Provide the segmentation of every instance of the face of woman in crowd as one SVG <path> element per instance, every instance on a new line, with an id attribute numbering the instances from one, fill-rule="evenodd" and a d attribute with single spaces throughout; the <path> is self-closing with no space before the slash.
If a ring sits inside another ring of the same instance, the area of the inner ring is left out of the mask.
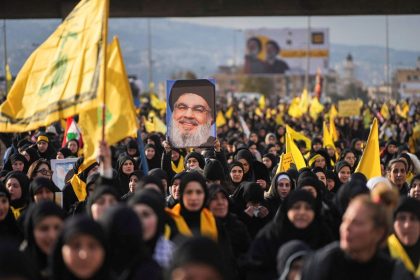
<path id="1" fill-rule="evenodd" d="M 192 181 L 187 184 L 184 191 L 182 199 L 183 199 L 183 203 L 186 209 L 190 211 L 197 211 L 201 209 L 204 204 L 205 194 L 204 190 L 199 182 Z"/>
<path id="2" fill-rule="evenodd" d="M 141 222 L 142 226 L 143 234 L 143 238 L 146 242 L 150 240 L 156 235 L 158 223 L 158 218 L 156 214 L 152 208 L 145 204 L 136 204 L 133 209 L 137 214 Z"/>
<path id="3" fill-rule="evenodd" d="M 341 183 L 345 183 L 349 181 L 351 173 L 351 171 L 349 167 L 347 166 L 345 166 L 341 168 L 338 173 L 338 177 Z"/>
<path id="4" fill-rule="evenodd" d="M 221 192 L 218 192 L 212 200 L 210 201 L 209 206 L 210 211 L 212 212 L 214 216 L 221 218 L 223 218 L 227 216 L 228 212 L 228 207 L 229 205 L 228 200 L 225 195 Z"/>
<path id="5" fill-rule="evenodd" d="M 303 201 L 296 201 L 298 202 L 294 203 L 287 213 L 287 216 L 290 221 L 296 228 L 301 229 L 307 228 L 312 222 L 314 220 L 315 214 L 315 213 L 311 207 L 307 202 Z"/>
<path id="6" fill-rule="evenodd" d="M 9 202 L 8 198 L 5 196 L 0 196 L 0 221 L 3 221 L 6 217 L 8 213 L 10 205 Z"/>
<path id="7" fill-rule="evenodd" d="M 235 166 L 231 169 L 230 174 L 231 178 L 234 183 L 238 183 L 242 181 L 243 175 L 244 173 L 242 168 L 238 166 Z"/>
<path id="8" fill-rule="evenodd" d="M 314 162 L 314 167 L 316 167 L 325 168 L 326 166 L 326 161 L 324 157 L 321 156 L 317 158 Z"/>
<path id="9" fill-rule="evenodd" d="M 394 225 L 394 231 L 398 238 L 404 245 L 408 246 L 412 246 L 416 244 L 420 236 L 420 222 L 416 215 L 410 212 L 406 212 L 402 211 L 403 212 L 398 212 L 395 218 Z"/>
<path id="10" fill-rule="evenodd" d="M 136 175 L 132 175 L 129 180 L 129 188 L 130 192 L 135 192 L 139 179 Z"/>
<path id="11" fill-rule="evenodd" d="M 22 161 L 16 160 L 18 161 L 14 161 L 12 165 L 12 170 L 14 171 L 18 171 L 23 172 L 24 168 L 24 163 Z"/>
<path id="12" fill-rule="evenodd" d="M 39 203 L 41 201 L 48 200 L 53 201 L 54 199 L 54 193 L 46 187 L 42 187 L 35 193 L 33 198 L 35 202 L 35 203 Z"/>
<path id="13" fill-rule="evenodd" d="M 74 154 L 76 154 L 78 152 L 78 148 L 79 148 L 77 143 L 74 141 L 70 141 L 69 143 L 68 141 L 67 148 Z"/>
<path id="14" fill-rule="evenodd" d="M 100 268 L 104 261 L 105 257 L 105 251 L 99 241 L 90 235 L 84 234 L 79 234 L 70 239 L 62 248 L 62 252 L 63 260 L 68 269 L 77 277 L 83 279 L 88 279 L 92 277 Z"/>
<path id="15" fill-rule="evenodd" d="M 281 199 L 285 199 L 289 194 L 291 190 L 291 185 L 289 180 L 285 178 L 284 178 L 277 182 L 277 191 Z"/>
<path id="16" fill-rule="evenodd" d="M 257 154 L 258 150 L 257 151 L 257 146 L 255 145 L 251 145 L 249 148 L 249 150 L 253 155 Z"/>
<path id="17" fill-rule="evenodd" d="M 267 157 L 263 157 L 262 161 L 267 168 L 271 168 L 273 163 L 272 163 L 271 159 Z"/>
<path id="18" fill-rule="evenodd" d="M 239 159 L 238 161 L 243 165 L 244 170 L 244 174 L 248 173 L 248 172 L 250 168 L 250 166 L 247 160 L 243 159 Z"/>
<path id="19" fill-rule="evenodd" d="M 325 174 L 326 173 L 321 172 L 317 172 L 316 175 L 317 176 L 319 181 L 323 182 L 324 186 L 327 186 L 327 180 Z"/>
<path id="20" fill-rule="evenodd" d="M 146 158 L 150 160 L 154 158 L 153 157 L 155 156 L 155 149 L 151 148 L 147 148 L 145 151 Z"/>
<path id="21" fill-rule="evenodd" d="M 46 216 L 36 225 L 33 232 L 36 245 L 39 247 L 44 254 L 49 255 L 52 251 L 54 245 L 58 235 L 61 229 L 63 224 L 63 220 L 56 216 Z"/>
<path id="22" fill-rule="evenodd" d="M 19 182 L 16 178 L 9 178 L 6 183 L 6 187 L 10 194 L 12 202 L 14 200 L 20 199 L 22 195 L 22 190 L 21 186 Z"/>
<path id="23" fill-rule="evenodd" d="M 397 186 L 401 186 L 405 183 L 406 179 L 406 168 L 403 162 L 395 162 L 391 167 L 389 171 L 387 171 L 388 177 L 388 178 L 391 182 L 392 183 Z"/>
<path id="24" fill-rule="evenodd" d="M 56 160 L 57 159 L 64 159 L 65 157 L 61 152 L 57 152 Z"/>
<path id="25" fill-rule="evenodd" d="M 112 195 L 110 194 L 104 194 L 100 197 L 92 204 L 91 209 L 92 216 L 93 220 L 97 221 L 103 214 L 107 209 L 114 205 L 118 203 L 117 199 Z"/>
<path id="26" fill-rule="evenodd" d="M 342 219 L 342 222 L 340 228 L 340 245 L 341 249 L 350 254 L 355 254 L 375 250 L 383 234 L 383 229 L 375 228 L 374 222 L 372 218 L 372 214 L 369 209 L 360 202 L 354 202 L 349 205 Z"/>
<path id="27" fill-rule="evenodd" d="M 181 179 L 175 179 L 171 187 L 171 193 L 174 199 L 179 199 L 180 195 L 179 191 L 179 187 L 180 185 Z"/>
<path id="28" fill-rule="evenodd" d="M 353 166 L 354 168 L 355 160 L 356 162 L 356 158 L 354 154 L 355 153 L 349 152 L 347 153 L 346 154 L 344 158 L 344 160 L 350 164 L 352 168 Z"/>
<path id="29" fill-rule="evenodd" d="M 178 268 L 172 271 L 171 276 L 171 280 L 183 280 L 187 279 L 196 280 L 223 280 L 222 276 L 212 267 L 208 265 L 204 264 L 196 263 L 191 263 Z"/>
<path id="30" fill-rule="evenodd" d="M 35 174 L 34 178 L 41 177 L 48 178 L 46 179 L 51 179 L 52 173 L 48 165 L 44 163 L 43 163 L 38 166 L 39 167 L 35 170 Z"/>
<path id="31" fill-rule="evenodd" d="M 329 191 L 333 190 L 335 186 L 335 181 L 332 179 L 326 179 L 327 185 L 326 185 Z"/>
<path id="32" fill-rule="evenodd" d="M 131 174 L 134 170 L 134 163 L 130 160 L 126 160 L 123 164 L 122 168 L 122 172 L 127 175 Z"/>
<path id="33" fill-rule="evenodd" d="M 315 187 L 307 185 L 308 186 L 304 186 L 300 189 L 306 190 L 304 191 L 307 191 L 312 194 L 314 198 L 317 198 L 317 191 Z"/>
<path id="34" fill-rule="evenodd" d="M 187 161 L 187 165 L 188 169 L 194 169 L 199 168 L 199 163 L 197 159 L 192 157 L 190 157 Z"/>
<path id="35" fill-rule="evenodd" d="M 409 196 L 416 199 L 420 200 L 420 180 L 417 180 L 416 178 L 412 184 L 409 192 Z"/>

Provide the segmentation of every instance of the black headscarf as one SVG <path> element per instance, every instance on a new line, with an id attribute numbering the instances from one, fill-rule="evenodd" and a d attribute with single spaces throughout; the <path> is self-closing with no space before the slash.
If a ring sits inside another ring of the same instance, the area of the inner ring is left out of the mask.
<path id="1" fill-rule="evenodd" d="M 185 189 L 188 183 L 193 182 L 198 182 L 202 188 L 205 194 L 205 196 L 202 208 L 204 208 L 208 196 L 208 192 L 205 179 L 204 178 L 200 173 L 196 172 L 192 171 L 194 172 L 189 172 L 185 174 L 186 175 L 182 177 L 179 189 L 180 189 L 180 203 L 182 211 L 182 210 L 186 210 L 184 205 L 183 202 L 183 197 Z M 198 212 L 202 211 L 200 209 Z"/>
<path id="2" fill-rule="evenodd" d="M 137 170 L 137 164 L 135 159 L 127 155 L 122 155 L 118 160 L 118 177 L 120 194 L 124 194 L 128 192 L 129 190 L 129 173 L 128 175 L 123 173 L 122 170 L 122 168 L 125 162 L 129 160 L 132 161 L 132 162 L 134 166 L 134 170 Z"/>
<path id="3" fill-rule="evenodd" d="M 101 217 L 100 222 L 103 226 L 110 251 L 110 264 L 113 269 L 119 276 L 123 274 L 131 274 L 131 271 L 134 269 L 143 261 L 150 258 L 147 253 L 145 244 L 142 238 L 142 227 L 139 219 L 136 213 L 131 209 L 123 205 L 118 205 L 118 206 L 111 208 Z"/>
<path id="4" fill-rule="evenodd" d="M 143 176 L 139 181 L 137 186 L 137 190 L 143 190 L 147 184 L 153 184 L 157 186 L 160 190 L 163 197 L 165 193 L 164 187 L 162 183 L 161 179 L 156 176 L 150 175 L 145 175 L 147 176 Z"/>
<path id="5" fill-rule="evenodd" d="M 10 178 L 14 178 L 20 183 L 21 189 L 21 198 L 11 201 L 10 200 L 11 207 L 12 205 L 15 209 L 24 207 L 28 203 L 29 195 L 29 180 L 27 176 L 23 173 L 18 171 L 13 171 L 8 173 L 4 181 L 6 183 Z"/>
<path id="6" fill-rule="evenodd" d="M 30 183 L 29 190 L 29 198 L 31 202 L 34 202 L 34 196 L 40 189 L 44 187 L 51 191 L 52 193 L 59 192 L 60 192 L 60 189 L 56 186 L 55 185 L 53 181 L 48 179 L 49 178 L 41 177 L 37 177 Z"/>
<path id="7" fill-rule="evenodd" d="M 189 153 L 188 153 L 185 158 L 185 163 L 187 163 L 188 159 L 190 158 L 194 158 L 198 161 L 200 169 L 204 169 L 205 163 L 204 157 L 199 153 L 194 151 Z"/>
<path id="8" fill-rule="evenodd" d="M 29 166 L 29 164 L 25 156 L 22 155 L 18 153 L 17 154 L 13 154 L 10 158 L 11 166 L 16 161 L 20 161 L 24 164 L 23 173 L 27 173 Z"/>
<path id="9" fill-rule="evenodd" d="M 63 147 L 59 149 L 58 152 L 62 153 L 64 157 L 65 158 L 67 158 L 74 155 L 72 154 L 71 150 L 66 147 Z"/>
<path id="10" fill-rule="evenodd" d="M 31 166 L 32 163 L 36 161 L 40 158 L 36 149 L 29 147 L 31 148 L 26 149 L 25 151 L 30 157 L 30 158 L 28 162 L 28 166 Z"/>
<path id="11" fill-rule="evenodd" d="M 346 210 L 349 203 L 351 199 L 352 199 L 358 195 L 363 194 L 368 194 L 369 190 L 366 185 L 361 182 L 356 180 L 357 181 L 350 181 L 342 185 L 339 190 L 336 196 L 335 197 L 335 205 L 340 214 L 343 215 Z"/>
<path id="12" fill-rule="evenodd" d="M 110 267 L 109 254 L 106 237 L 104 231 L 100 225 L 85 215 L 77 215 L 67 219 L 65 223 L 62 231 L 57 240 L 53 253 L 49 259 L 52 275 L 51 280 L 74 280 L 78 279 L 67 267 L 63 260 L 62 251 L 62 247 L 66 244 L 73 238 L 80 235 L 88 235 L 98 241 L 104 250 L 105 252 L 105 258 L 103 263 L 98 270 L 90 280 L 112 279 L 109 268 Z"/>
<path id="13" fill-rule="evenodd" d="M 87 199 L 86 210 L 87 214 L 91 217 L 92 217 L 92 213 L 91 208 L 94 203 L 105 194 L 109 194 L 115 197 L 116 201 L 120 201 L 119 197 L 120 197 L 117 191 L 113 186 L 103 184 L 96 187 L 91 195 L 89 195 Z"/>
<path id="14" fill-rule="evenodd" d="M 310 254 L 311 250 L 309 246 L 304 242 L 300 240 L 293 240 L 286 243 L 282 246 L 280 248 L 277 255 L 277 271 L 280 276 L 279 280 L 286 280 L 289 273 L 292 265 L 295 260 L 302 258 L 309 254 Z"/>
<path id="15" fill-rule="evenodd" d="M 229 165 L 229 173 L 230 173 L 233 168 L 233 167 L 237 166 L 241 168 L 243 172 L 244 170 L 242 163 L 238 161 L 235 161 L 233 162 Z M 233 182 L 231 177 L 230 174 L 229 175 L 230 181 L 231 183 L 235 189 L 234 193 L 236 191 L 237 191 L 240 185 L 243 181 L 244 179 L 244 175 L 242 178 L 241 182 L 237 183 Z"/>
<path id="16" fill-rule="evenodd" d="M 153 158 L 151 159 L 146 158 L 149 170 L 156 168 L 160 168 L 161 166 L 161 157 L 159 157 L 159 154 L 155 145 L 151 144 L 146 144 L 144 147 L 144 151 L 146 151 L 148 149 L 153 149 L 155 152 L 155 154 Z"/>
<path id="17" fill-rule="evenodd" d="M 23 237 L 21 232 L 18 226 L 10 206 L 4 219 L 4 220 L 0 221 L 0 239 L 14 239 L 18 242 L 20 242 L 21 241 Z M 9 206 L 10 204 L 10 195 L 8 191 L 5 186 L 1 183 L 0 184 L 0 198 L 6 198 L 9 202 Z"/>
<path id="18" fill-rule="evenodd" d="M 47 262 L 48 256 L 40 249 L 36 243 L 34 235 L 34 231 L 37 224 L 47 217 L 54 216 L 64 221 L 65 217 L 64 211 L 57 205 L 51 201 L 42 201 L 36 204 L 32 204 L 27 213 L 25 217 L 24 226 L 24 232 L 26 243 L 26 247 L 24 251 L 33 261 L 43 277 L 47 276 L 46 275 Z"/>

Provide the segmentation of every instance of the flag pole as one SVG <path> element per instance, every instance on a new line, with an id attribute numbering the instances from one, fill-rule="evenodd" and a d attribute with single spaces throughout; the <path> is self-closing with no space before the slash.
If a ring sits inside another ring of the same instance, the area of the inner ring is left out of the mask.
<path id="1" fill-rule="evenodd" d="M 4 50 L 4 70 L 5 84 L 6 96 L 8 92 L 9 91 L 7 79 L 7 45 L 6 24 L 6 19 L 3 19 L 3 26 Z"/>
<path id="2" fill-rule="evenodd" d="M 103 82 L 103 90 L 102 111 L 102 141 L 105 141 L 105 137 L 106 117 L 106 85 L 107 77 L 106 79 L 107 61 L 107 46 L 108 28 L 109 6 L 109 0 L 105 0 L 105 6 L 103 19 L 102 38 L 102 43 L 103 65 L 102 69 L 103 73 L 102 72 Z"/>
<path id="3" fill-rule="evenodd" d="M 141 131 L 139 128 L 137 131 L 137 141 L 138 147 L 140 154 L 141 161 L 141 165 L 144 175 L 147 175 L 149 170 L 149 169 L 146 156 L 145 157 L 145 153 L 143 141 L 141 135 Z"/>

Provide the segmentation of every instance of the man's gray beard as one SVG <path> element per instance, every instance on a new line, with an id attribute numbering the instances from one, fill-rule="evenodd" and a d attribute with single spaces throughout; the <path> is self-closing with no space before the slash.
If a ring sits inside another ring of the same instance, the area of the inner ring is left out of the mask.
<path id="1" fill-rule="evenodd" d="M 169 133 L 169 137 L 171 144 L 175 147 L 197 147 L 207 142 L 208 139 L 211 135 L 211 123 L 209 122 L 206 124 L 197 126 L 196 132 L 186 133 L 182 134 L 180 129 L 176 127 L 176 123 L 172 118 L 171 124 L 168 128 Z"/>

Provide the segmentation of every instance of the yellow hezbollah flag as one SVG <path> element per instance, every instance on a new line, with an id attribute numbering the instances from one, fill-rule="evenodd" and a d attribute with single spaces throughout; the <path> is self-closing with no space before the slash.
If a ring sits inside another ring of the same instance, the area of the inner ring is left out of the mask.
<path id="1" fill-rule="evenodd" d="M 301 110 L 299 105 L 300 103 L 300 98 L 298 97 L 294 97 L 296 98 L 293 98 L 289 107 L 288 112 L 289 115 L 294 118 L 300 118 L 303 114 Z"/>
<path id="2" fill-rule="evenodd" d="M 276 169 L 276 174 L 280 173 L 281 172 L 285 172 L 291 168 L 291 163 L 293 163 L 293 158 L 291 153 L 283 153 L 280 157 L 280 158 L 277 170 Z"/>
<path id="3" fill-rule="evenodd" d="M 159 110 L 166 110 L 166 103 L 165 101 L 161 101 L 154 93 L 150 93 L 150 99 L 151 105 L 154 109 Z"/>
<path id="4" fill-rule="evenodd" d="M 261 95 L 261 96 L 258 101 L 259 108 L 262 110 L 265 109 L 266 105 L 266 100 L 264 95 Z"/>
<path id="5" fill-rule="evenodd" d="M 409 106 L 408 104 L 404 102 L 404 103 L 400 105 L 399 103 L 396 107 L 396 111 L 397 115 L 398 115 L 403 118 L 406 119 L 407 119 L 409 111 Z"/>
<path id="6" fill-rule="evenodd" d="M 374 177 L 381 176 L 380 157 L 378 129 L 377 118 L 375 118 L 372 125 L 367 142 L 367 144 L 360 161 L 355 171 L 362 173 L 369 179 Z"/>
<path id="7" fill-rule="evenodd" d="M 335 147 L 334 142 L 331 135 L 328 130 L 328 128 L 325 121 L 323 123 L 323 147 L 333 147 L 335 151 Z"/>
<path id="8" fill-rule="evenodd" d="M 18 74 L 6 100 L 0 107 L 0 132 L 18 132 L 36 129 L 41 126 L 46 126 L 55 121 L 72 116 L 95 106 L 97 97 L 97 90 L 100 73 L 100 57 L 102 48 L 101 43 L 104 39 L 102 34 L 106 34 L 108 1 L 100 0 L 82 0 L 53 33 L 40 47 L 33 52 Z"/>
<path id="9" fill-rule="evenodd" d="M 125 138 L 131 136 L 135 137 L 137 134 L 137 122 L 134 104 L 122 56 L 117 38 L 114 38 L 107 51 L 106 87 L 105 135 L 105 139 L 109 145 L 115 144 Z M 101 81 L 99 91 L 99 100 L 95 108 L 84 112 L 79 115 L 79 125 L 83 133 L 83 137 L 84 145 L 83 152 L 85 159 L 83 164 L 90 165 L 95 159 L 95 151 L 102 137 L 102 108 L 101 103 L 103 99 L 103 83 Z"/>
<path id="10" fill-rule="evenodd" d="M 318 98 L 313 98 L 311 103 L 309 111 L 310 117 L 314 120 L 316 120 L 318 118 L 319 114 L 323 112 L 324 108 L 324 106 L 319 102 Z"/>
<path id="11" fill-rule="evenodd" d="M 226 112 L 225 115 L 225 117 L 229 119 L 232 118 L 234 108 L 232 107 L 234 106 L 230 106 Z"/>
<path id="12" fill-rule="evenodd" d="M 386 103 L 384 103 L 381 108 L 380 112 L 383 118 L 388 120 L 390 117 L 389 109 Z"/>
<path id="13" fill-rule="evenodd" d="M 335 106 L 336 105 L 332 105 L 329 114 L 329 131 L 333 139 L 333 141 L 338 141 L 339 139 L 339 138 L 335 125 L 335 119 L 337 115 L 338 117 L 338 112 Z"/>
<path id="14" fill-rule="evenodd" d="M 226 120 L 222 112 L 220 111 L 219 111 L 216 118 L 216 126 L 219 127 L 220 127 L 226 124 Z"/>
<path id="15" fill-rule="evenodd" d="M 307 90 L 305 89 L 304 89 L 301 95 L 300 100 L 299 106 L 301 111 L 302 111 L 302 114 L 304 114 L 306 113 L 311 102 L 311 97 L 309 95 Z"/>
<path id="16" fill-rule="evenodd" d="M 167 128 L 166 126 L 161 119 L 157 116 L 156 115 L 154 111 L 150 111 L 152 112 L 149 112 L 148 117 L 145 121 L 145 126 L 146 132 L 150 133 L 153 132 L 159 132 L 165 135 Z"/>
<path id="17" fill-rule="evenodd" d="M 288 130 L 286 130 L 286 153 L 290 153 L 292 154 L 293 162 L 295 163 L 297 170 L 299 170 L 304 167 L 306 167 L 306 163 L 304 158 L 302 154 L 295 143 L 294 142 Z"/>
<path id="18" fill-rule="evenodd" d="M 291 135 L 292 140 L 301 140 L 305 141 L 306 147 L 307 149 L 311 149 L 311 142 L 310 138 L 306 137 L 305 135 L 301 133 L 296 131 L 293 129 L 288 125 L 286 125 L 286 129 L 287 133 Z"/>

